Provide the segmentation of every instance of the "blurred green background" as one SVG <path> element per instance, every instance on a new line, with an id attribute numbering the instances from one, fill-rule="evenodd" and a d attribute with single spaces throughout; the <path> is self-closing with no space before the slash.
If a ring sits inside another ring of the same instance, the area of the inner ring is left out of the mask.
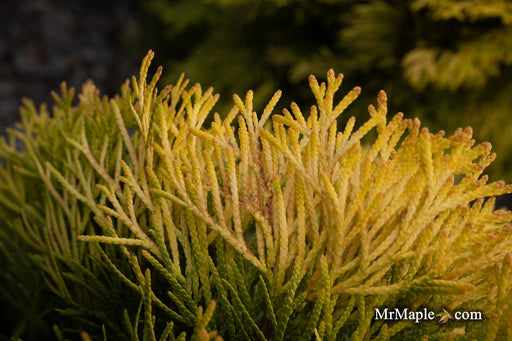
<path id="1" fill-rule="evenodd" d="M 292 99 L 307 108 L 313 101 L 306 83 L 309 73 L 323 79 L 329 67 L 346 75 L 342 90 L 346 92 L 356 85 L 363 86 L 362 96 L 345 116 L 356 115 L 360 122 L 368 117 L 366 106 L 375 102 L 378 90 L 385 89 L 389 97 L 391 114 L 402 110 L 407 117 L 418 117 L 433 131 L 444 129 L 450 135 L 457 127 L 473 126 L 477 142 L 491 141 L 498 156 L 490 171 L 493 179 L 502 178 L 511 181 L 512 131 L 512 2 L 504 0 L 437 0 L 397 1 L 269 0 L 265 1 L 233 0 L 174 1 L 156 0 L 142 4 L 144 10 L 157 24 L 151 39 L 160 63 L 166 67 L 167 80 L 172 82 L 182 71 L 194 81 L 213 86 L 221 93 L 223 102 L 229 102 L 231 93 L 244 93 L 249 89 L 255 89 L 258 106 L 262 107 L 276 88 L 285 90 L 281 105 L 288 106 Z"/>
<path id="2" fill-rule="evenodd" d="M 419 117 L 432 131 L 445 130 L 449 135 L 458 127 L 474 126 L 476 142 L 491 141 L 499 157 L 490 168 L 491 179 L 512 182 L 512 141 L 508 135 L 512 130 L 512 11 L 512 3 L 507 0 L 371 0 L 363 1 L 333 0 L 195 0 L 63 1 L 51 0 L 18 2 L 8 0 L 2 5 L 4 16 L 0 50 L 3 66 L 13 63 L 28 80 L 18 91 L 5 96 L 0 85 L 0 102 L 12 104 L 2 112 L 15 109 L 12 99 L 25 95 L 39 102 L 49 100 L 49 94 L 63 79 L 75 87 L 91 77 L 105 94 L 113 95 L 124 79 L 137 72 L 138 63 L 150 47 L 156 54 L 154 65 L 164 65 L 164 78 L 161 84 L 174 82 L 182 71 L 193 83 L 199 82 L 205 87 L 212 86 L 222 97 L 215 109 L 222 114 L 230 105 L 233 92 L 243 96 L 248 89 L 255 89 L 256 109 L 261 109 L 277 88 L 285 91 L 280 107 L 287 107 L 293 99 L 306 110 L 314 101 L 307 85 L 307 76 L 312 73 L 322 80 L 329 68 L 346 75 L 341 94 L 358 84 L 364 89 L 361 97 L 348 111 L 344 118 L 355 115 L 360 123 L 368 118 L 367 105 L 375 102 L 378 91 L 384 88 L 388 95 L 391 115 L 401 110 L 408 117 Z M 42 35 L 31 47 L 18 42 Z M 10 1 L 17 12 L 5 14 Z"/>

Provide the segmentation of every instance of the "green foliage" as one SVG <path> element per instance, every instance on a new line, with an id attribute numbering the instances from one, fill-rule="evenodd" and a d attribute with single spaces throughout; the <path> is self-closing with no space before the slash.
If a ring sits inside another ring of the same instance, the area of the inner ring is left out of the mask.
<path id="1" fill-rule="evenodd" d="M 512 180 L 509 161 L 512 157 L 512 146 L 504 133 L 510 126 L 512 58 L 512 8 L 508 0 L 479 1 L 475 0 L 409 0 L 405 1 L 383 0 L 359 1 L 298 0 L 234 1 L 216 0 L 176 1 L 157 0 L 140 4 L 158 23 L 151 46 L 156 46 L 161 53 L 160 61 L 170 70 L 183 71 L 193 79 L 205 84 L 211 84 L 223 94 L 239 93 L 256 88 L 255 107 L 261 109 L 275 88 L 286 89 L 282 102 L 285 106 L 293 100 L 306 105 L 311 103 L 301 84 L 309 74 L 318 74 L 331 67 L 345 71 L 346 79 L 361 81 L 367 91 L 360 104 L 356 104 L 350 112 L 359 117 L 365 113 L 363 103 L 371 102 L 373 94 L 383 88 L 390 94 L 390 107 L 413 113 L 434 128 L 450 131 L 461 125 L 483 127 L 475 133 L 479 140 L 492 140 L 500 158 L 489 168 L 492 178 Z M 230 104 L 229 96 L 220 100 L 220 108 L 226 109 Z M 170 73 L 166 81 L 177 78 L 178 74 Z"/>
<path id="2" fill-rule="evenodd" d="M 162 67 L 149 79 L 148 70 L 154 53 L 150 52 L 143 62 L 139 78 L 133 77 L 114 98 L 101 98 L 92 83 L 85 84 L 74 105 L 74 91 L 62 86 L 51 116 L 44 106 L 38 110 L 27 100 L 18 129 L 10 129 L 9 140 L 0 142 L 0 219 L 0 259 L 2 263 L 0 301 L 7 301 L 6 316 L 19 317 L 19 323 L 5 337 L 36 339 L 52 324 L 57 339 L 202 340 L 314 340 L 434 338 L 477 338 L 485 333 L 490 340 L 510 337 L 512 265 L 511 211 L 495 210 L 492 196 L 512 192 L 512 186 L 499 182 L 488 183 L 483 171 L 495 158 L 489 143 L 474 145 L 471 129 L 458 129 L 451 137 L 421 129 L 419 120 L 405 119 L 400 113 L 387 120 L 387 95 L 380 91 L 376 106 L 369 106 L 370 118 L 356 129 L 354 116 L 338 132 L 338 118 L 362 91 L 357 86 L 339 101 L 334 99 L 344 77 L 329 70 L 326 84 L 310 75 L 309 84 L 317 103 L 306 117 L 295 102 L 280 115 L 273 112 L 282 92 L 276 91 L 260 114 L 254 110 L 253 91 L 248 91 L 244 100 L 235 94 L 233 108 L 225 115 L 214 114 L 208 128 L 206 122 L 218 98 L 210 87 L 205 92 L 198 83 L 190 88 L 182 75 L 175 85 L 156 89 Z M 374 321 L 374 314 L 377 307 L 399 307 L 482 311 L 486 319 L 475 327 L 456 322 L 450 324 Z M 361 140 L 372 130 L 376 137 L 366 146 Z"/>

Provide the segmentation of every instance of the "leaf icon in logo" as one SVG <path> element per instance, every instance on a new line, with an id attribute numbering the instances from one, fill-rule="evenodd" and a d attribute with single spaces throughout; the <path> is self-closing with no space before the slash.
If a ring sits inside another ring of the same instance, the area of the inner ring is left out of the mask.
<path id="1" fill-rule="evenodd" d="M 447 322 L 449 319 L 453 319 L 453 317 L 450 312 L 449 313 L 446 309 L 442 308 L 443 312 L 436 315 L 436 316 L 440 317 L 440 320 L 438 322 L 439 324 L 443 324 Z"/>

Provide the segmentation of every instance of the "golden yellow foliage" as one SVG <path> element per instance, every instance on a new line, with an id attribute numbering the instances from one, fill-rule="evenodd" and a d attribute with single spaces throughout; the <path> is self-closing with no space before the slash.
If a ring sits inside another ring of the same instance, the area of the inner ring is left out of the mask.
<path id="1" fill-rule="evenodd" d="M 148 84 L 146 78 L 152 52 L 144 60 L 139 80 L 132 79 L 133 92 L 128 103 L 118 98 L 103 103 L 111 111 L 119 145 L 124 150 L 114 168 L 106 169 L 106 147 L 99 151 L 89 146 L 96 143 L 83 123 L 77 136 L 67 138 L 68 146 L 84 157 L 83 161 L 101 182 L 95 187 L 81 174 L 76 179 L 50 163 L 38 165 L 39 176 L 47 183 L 51 195 L 58 201 L 71 196 L 90 208 L 103 232 L 98 235 L 91 229 L 77 237 L 80 241 L 117 245 L 133 271 L 124 274 L 100 246 L 98 251 L 117 275 L 141 296 L 148 335 L 154 336 L 153 305 L 166 313 L 167 321 L 188 324 L 197 339 L 219 338 L 212 328 L 231 336 L 240 327 L 247 338 L 293 339 L 297 337 L 333 340 L 347 334 L 353 339 L 399 339 L 405 335 L 426 335 L 500 338 L 511 334 L 512 307 L 510 301 L 512 232 L 510 211 L 494 210 L 494 196 L 512 192 L 512 186 L 500 182 L 488 183 L 483 171 L 494 159 L 489 142 L 475 145 L 471 128 L 459 129 L 448 138 L 443 131 L 433 135 L 415 119 L 405 119 L 401 113 L 387 119 L 386 93 L 380 91 L 376 107 L 369 105 L 370 119 L 356 129 L 354 117 L 339 131 L 337 118 L 361 92 L 357 86 L 336 104 L 333 99 L 344 77 L 329 70 L 325 84 L 310 76 L 309 83 L 317 103 L 306 116 L 295 103 L 280 115 L 272 113 L 281 93 L 276 92 L 261 115 L 254 112 L 251 90 L 244 99 L 234 95 L 234 106 L 224 119 L 215 113 L 210 128 L 202 126 L 217 99 L 211 88 L 204 92 L 198 84 L 186 90 L 187 84 L 181 77 L 177 84 L 158 93 L 156 85 L 161 69 Z M 481 310 L 486 319 L 477 328 L 453 322 L 452 326 L 426 322 L 416 326 L 411 320 L 387 324 L 373 320 L 375 308 L 401 306 L 415 309 Z M 151 272 L 161 274 L 163 288 L 153 288 Z M 360 141 L 371 131 L 377 131 L 374 142 L 366 146 Z M 127 116 L 132 115 L 138 131 L 130 135 Z M 171 303 L 160 295 L 169 290 Z M 152 270 L 143 271 L 142 261 Z M 171 332 L 172 324 L 167 325 L 165 334 Z"/>

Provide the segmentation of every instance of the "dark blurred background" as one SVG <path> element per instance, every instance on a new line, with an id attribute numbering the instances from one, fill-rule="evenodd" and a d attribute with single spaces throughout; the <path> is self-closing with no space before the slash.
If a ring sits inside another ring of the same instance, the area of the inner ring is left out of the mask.
<path id="1" fill-rule="evenodd" d="M 248 89 L 255 89 L 256 109 L 262 108 L 276 89 L 284 89 L 281 107 L 288 106 L 293 99 L 306 109 L 314 102 L 307 85 L 307 76 L 312 73 L 323 80 L 329 67 L 346 74 L 341 93 L 345 93 L 356 85 L 362 86 L 363 92 L 359 100 L 350 107 L 344 118 L 355 115 L 361 123 L 368 118 L 367 105 L 375 102 L 379 89 L 387 90 L 391 114 L 402 110 L 407 117 L 419 117 L 433 131 L 444 129 L 450 135 L 457 127 L 474 126 L 476 142 L 491 141 L 499 157 L 490 168 L 491 178 L 512 181 L 510 162 L 512 155 L 512 139 L 508 138 L 512 130 L 512 3 L 507 0 L 448 0 L 444 1 L 426 0 L 178 0 L 127 1 L 76 0 L 3 0 L 0 7 L 0 132 L 17 120 L 21 96 L 32 98 L 36 103 L 51 102 L 50 90 L 58 90 L 61 80 L 77 88 L 87 79 L 92 79 L 104 94 L 114 95 L 125 79 L 137 73 L 140 61 L 150 47 L 156 53 L 154 64 L 164 66 L 163 83 L 173 83 L 182 71 L 194 82 L 213 87 L 222 97 L 216 109 L 222 114 L 230 104 L 232 94 L 236 92 L 243 96 Z"/>
<path id="2" fill-rule="evenodd" d="M 129 41 L 133 32 L 140 31 L 141 21 L 134 1 L 92 1 L 72 0 L 68 1 L 50 0 L 30 0 L 26 1 L 4 0 L 0 6 L 0 119 L 2 132 L 18 118 L 18 108 L 22 97 L 30 97 L 37 103 L 50 102 L 50 90 L 58 90 L 61 82 L 66 81 L 69 85 L 80 88 L 81 84 L 89 78 L 94 80 L 99 87 L 107 94 L 115 94 L 126 77 L 137 71 L 139 56 L 127 54 Z"/>

